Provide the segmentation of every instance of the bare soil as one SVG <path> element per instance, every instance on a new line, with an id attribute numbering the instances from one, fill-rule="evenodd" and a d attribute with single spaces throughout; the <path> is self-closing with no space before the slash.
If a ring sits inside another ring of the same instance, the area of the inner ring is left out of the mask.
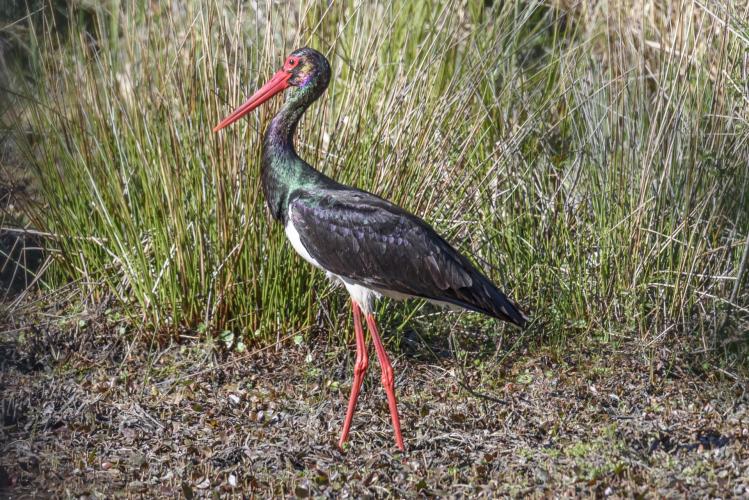
<path id="1" fill-rule="evenodd" d="M 299 345 L 289 341 L 239 354 L 209 343 L 186 339 L 157 346 L 144 335 L 127 332 L 112 312 L 74 313 L 31 305 L 7 318 L 0 339 L 0 385 L 3 423 L 0 433 L 0 491 L 9 497 L 88 496 L 319 496 L 323 497 L 469 495 L 721 496 L 749 496 L 749 416 L 745 383 L 727 376 L 722 379 L 684 368 L 688 355 L 663 348 L 648 359 L 636 348 L 613 349 L 609 343 L 590 348 L 567 348 L 563 354 L 547 348 L 478 351 L 473 347 L 489 341 L 478 336 L 467 340 L 468 365 L 440 350 L 440 338 L 423 343 L 407 338 L 392 355 L 407 452 L 396 450 L 376 359 L 372 359 L 347 449 L 342 452 L 335 447 L 345 411 L 354 359 L 353 349 L 330 344 L 325 335 Z M 490 396 L 480 398 L 466 387 Z"/>

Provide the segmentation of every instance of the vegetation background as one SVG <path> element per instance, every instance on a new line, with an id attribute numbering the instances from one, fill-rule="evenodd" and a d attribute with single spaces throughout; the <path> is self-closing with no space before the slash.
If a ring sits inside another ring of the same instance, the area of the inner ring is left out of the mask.
<path id="1" fill-rule="evenodd" d="M 298 141 L 299 154 L 328 175 L 381 195 L 424 217 L 508 291 L 535 319 L 523 333 L 474 315 L 441 312 L 419 303 L 382 306 L 383 327 L 398 353 L 409 347 L 398 343 L 416 336 L 439 343 L 453 332 L 468 332 L 457 362 L 500 365 L 509 353 L 622 352 L 641 360 L 651 383 L 663 362 L 716 382 L 745 383 L 749 322 L 749 7 L 744 1 L 486 1 L 298 2 L 180 1 L 150 2 L 13 0 L 0 7 L 3 211 L 2 279 L 8 287 L 3 306 L 14 333 L 21 318 L 50 303 L 65 304 L 61 317 L 85 316 L 84 325 L 61 323 L 75 335 L 94 316 L 113 333 L 144 350 L 196 339 L 238 353 L 288 341 L 322 343 L 333 350 L 351 339 L 346 297 L 297 257 L 267 215 L 258 183 L 262 132 L 281 99 L 269 104 L 223 134 L 213 134 L 210 127 L 273 74 L 289 51 L 308 44 L 326 54 L 334 71 L 329 90 L 302 121 Z M 481 352 L 506 354 L 486 359 Z"/>

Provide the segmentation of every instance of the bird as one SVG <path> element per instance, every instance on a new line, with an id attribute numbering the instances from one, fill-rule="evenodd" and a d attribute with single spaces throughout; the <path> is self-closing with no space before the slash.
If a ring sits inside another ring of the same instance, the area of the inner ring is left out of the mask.
<path id="1" fill-rule="evenodd" d="M 383 296 L 398 299 L 419 298 L 441 305 L 478 312 L 524 328 L 529 318 L 477 268 L 424 221 L 400 207 L 375 194 L 339 183 L 315 169 L 298 155 L 294 146 L 295 132 L 302 115 L 324 93 L 331 79 L 331 67 L 326 57 L 315 49 L 304 47 L 290 53 L 279 70 L 245 102 L 214 127 L 214 133 L 234 123 L 276 95 L 285 91 L 286 97 L 284 104 L 271 120 L 264 133 L 260 183 L 271 216 L 282 224 L 293 249 L 307 262 L 325 272 L 329 279 L 344 286 L 350 295 L 356 346 L 353 380 L 346 414 L 338 445 L 342 450 L 348 438 L 361 387 L 369 362 L 362 320 L 364 316 L 381 369 L 381 381 L 385 389 L 396 445 L 401 451 L 405 451 L 394 387 L 394 372 L 379 333 L 373 310 L 375 301 Z"/>

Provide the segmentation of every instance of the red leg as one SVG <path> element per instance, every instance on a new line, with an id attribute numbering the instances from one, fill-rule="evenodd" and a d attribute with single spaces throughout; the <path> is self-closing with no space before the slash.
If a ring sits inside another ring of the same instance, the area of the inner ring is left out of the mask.
<path id="1" fill-rule="evenodd" d="M 401 433 L 399 417 L 397 407 L 397 402 L 394 391 L 394 376 L 392 366 L 379 336 L 374 316 L 370 313 L 366 317 L 369 330 L 372 336 L 376 352 L 381 366 L 382 376 L 382 383 L 386 391 L 395 437 L 396 444 L 399 449 L 403 451 L 404 449 L 403 439 Z"/>
<path id="2" fill-rule="evenodd" d="M 348 437 L 353 417 L 364 376 L 368 366 L 368 359 L 365 339 L 361 319 L 361 310 L 359 304 L 352 299 L 352 303 L 357 351 L 354 369 L 354 378 L 351 390 L 347 412 L 342 433 L 339 442 L 339 448 L 342 448 Z"/>

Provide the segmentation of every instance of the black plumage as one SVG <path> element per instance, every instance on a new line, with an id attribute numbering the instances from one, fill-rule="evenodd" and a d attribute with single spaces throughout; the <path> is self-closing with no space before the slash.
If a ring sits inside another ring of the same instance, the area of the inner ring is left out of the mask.
<path id="1" fill-rule="evenodd" d="M 301 242 L 313 258 L 327 271 L 387 295 L 391 292 L 451 304 L 482 313 L 523 326 L 527 317 L 488 279 L 425 222 L 401 208 L 381 198 L 366 192 L 341 186 L 342 188 L 310 191 L 300 189 L 291 193 L 288 216 L 299 234 Z"/>

